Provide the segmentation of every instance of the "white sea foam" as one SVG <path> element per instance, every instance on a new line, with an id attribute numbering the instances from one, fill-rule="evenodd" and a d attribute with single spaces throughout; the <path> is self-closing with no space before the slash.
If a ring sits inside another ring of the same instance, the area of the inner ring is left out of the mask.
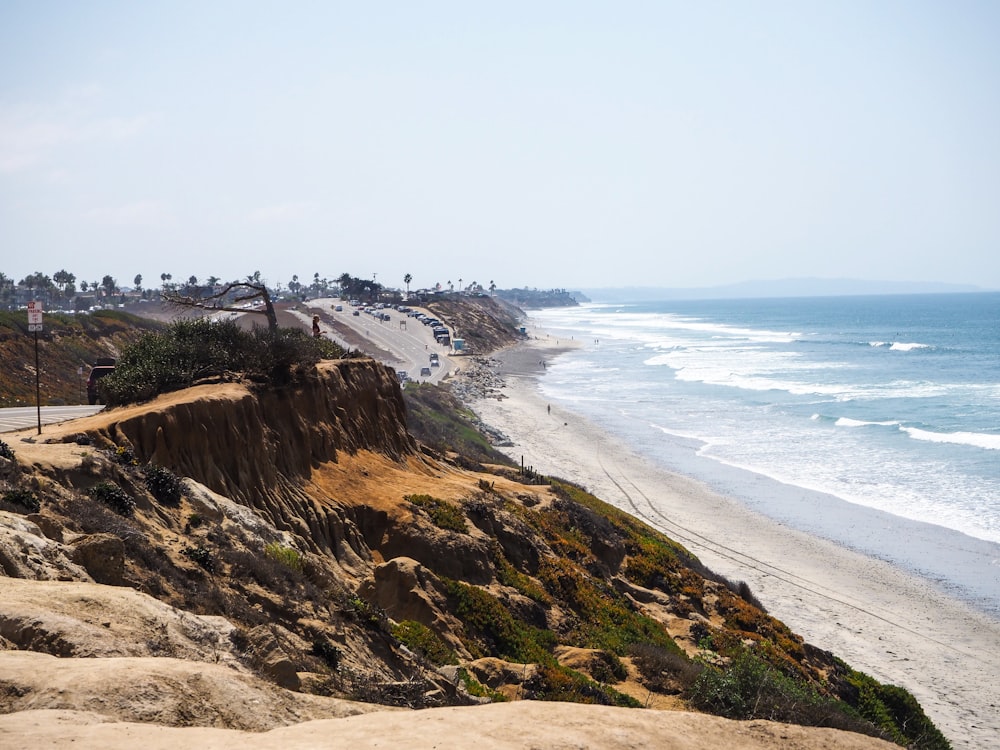
<path id="1" fill-rule="evenodd" d="M 835 422 L 835 426 L 848 427 L 881 426 L 892 426 L 900 424 L 896 421 L 872 421 L 858 420 L 844 417 L 840 417 Z"/>
<path id="2" fill-rule="evenodd" d="M 933 432 L 911 427 L 900 426 L 900 429 L 914 439 L 931 442 L 966 445 L 991 450 L 1000 450 L 1000 434 L 964 432 L 944 433 Z"/>
<path id="3" fill-rule="evenodd" d="M 892 351 L 899 351 L 906 352 L 919 349 L 932 348 L 929 344 L 915 343 L 893 342 L 889 348 Z"/>

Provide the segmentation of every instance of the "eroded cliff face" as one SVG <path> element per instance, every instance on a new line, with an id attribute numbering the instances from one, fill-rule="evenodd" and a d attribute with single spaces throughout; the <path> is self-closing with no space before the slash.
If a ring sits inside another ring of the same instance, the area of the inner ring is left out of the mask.
<path id="1" fill-rule="evenodd" d="M 144 407 L 109 411 L 103 424 L 93 430 L 98 441 L 130 449 L 141 463 L 151 462 L 198 481 L 213 491 L 249 505 L 259 506 L 278 496 L 289 483 L 307 479 L 315 467 L 338 459 L 338 454 L 369 450 L 399 461 L 417 449 L 406 429 L 404 404 L 395 374 L 387 367 L 369 359 L 324 362 L 289 386 L 259 390 L 235 384 L 203 385 L 163 397 Z"/>

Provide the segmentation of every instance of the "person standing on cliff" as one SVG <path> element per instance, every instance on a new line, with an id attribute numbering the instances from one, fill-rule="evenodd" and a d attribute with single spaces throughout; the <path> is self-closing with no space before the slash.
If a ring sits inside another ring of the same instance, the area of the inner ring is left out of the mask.
<path id="1" fill-rule="evenodd" d="M 319 323 L 320 319 L 319 315 L 314 315 L 312 322 L 312 330 L 314 338 L 320 338 L 320 327 Z"/>

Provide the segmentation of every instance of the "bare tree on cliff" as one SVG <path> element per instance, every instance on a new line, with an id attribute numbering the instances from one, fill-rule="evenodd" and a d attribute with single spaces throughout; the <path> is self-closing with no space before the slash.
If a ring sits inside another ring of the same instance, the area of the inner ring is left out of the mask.
<path id="1" fill-rule="evenodd" d="M 243 281 L 226 283 L 219 291 L 209 295 L 199 296 L 186 296 L 165 287 L 161 294 L 164 300 L 171 304 L 213 311 L 229 311 L 264 315 L 267 319 L 269 331 L 277 331 L 277 319 L 270 293 L 265 284 L 261 281 L 259 271 Z M 240 305 L 252 300 L 261 300 L 264 305 L 263 309 L 241 307 Z"/>

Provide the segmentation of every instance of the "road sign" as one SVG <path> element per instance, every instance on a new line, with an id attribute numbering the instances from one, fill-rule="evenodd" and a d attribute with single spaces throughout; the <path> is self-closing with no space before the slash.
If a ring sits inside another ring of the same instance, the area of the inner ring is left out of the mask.
<path id="1" fill-rule="evenodd" d="M 29 301 L 27 306 L 28 314 L 29 331 L 40 331 L 43 321 L 43 314 L 42 303 L 39 301 Z"/>
<path id="2" fill-rule="evenodd" d="M 43 320 L 42 303 L 38 301 L 29 301 L 27 306 L 28 310 L 28 326 L 29 332 L 34 332 L 35 364 L 36 386 L 36 401 L 37 423 L 38 435 L 42 432 L 40 404 L 40 372 L 39 361 L 38 332 L 43 331 Z"/>

